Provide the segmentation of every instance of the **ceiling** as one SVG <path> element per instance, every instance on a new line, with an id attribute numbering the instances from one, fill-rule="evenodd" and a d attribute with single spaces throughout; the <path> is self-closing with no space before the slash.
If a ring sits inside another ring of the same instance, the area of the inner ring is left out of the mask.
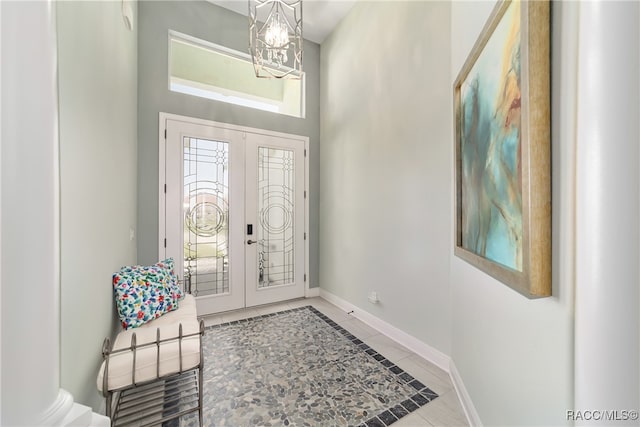
<path id="1" fill-rule="evenodd" d="M 325 39 L 343 18 L 350 11 L 356 0 L 303 0 L 303 37 L 318 44 L 322 43 Z M 223 7 L 246 16 L 248 13 L 248 0 L 208 0 L 209 2 Z"/>

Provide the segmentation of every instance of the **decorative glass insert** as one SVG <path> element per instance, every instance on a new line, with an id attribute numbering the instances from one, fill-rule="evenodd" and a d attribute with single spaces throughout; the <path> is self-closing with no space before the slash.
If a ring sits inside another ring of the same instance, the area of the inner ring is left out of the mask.
<path id="1" fill-rule="evenodd" d="M 196 296 L 221 294 L 229 292 L 229 205 L 228 201 L 229 191 L 229 172 L 228 168 L 229 144 L 224 142 L 186 137 L 183 140 L 184 182 L 184 276 L 186 286 L 191 288 L 191 292 Z"/>
<path id="2" fill-rule="evenodd" d="M 294 177 L 294 152 L 290 150 L 258 147 L 258 225 L 257 229 L 258 245 L 258 288 L 263 288 L 288 284 L 294 282 L 294 190 L 295 186 Z"/>

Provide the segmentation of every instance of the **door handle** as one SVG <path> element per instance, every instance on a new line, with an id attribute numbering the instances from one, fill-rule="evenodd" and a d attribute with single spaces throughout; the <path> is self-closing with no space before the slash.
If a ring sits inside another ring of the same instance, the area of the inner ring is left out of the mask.
<path id="1" fill-rule="evenodd" d="M 258 241 L 248 240 L 247 239 L 247 244 L 252 245 L 250 244 L 258 243 Z"/>

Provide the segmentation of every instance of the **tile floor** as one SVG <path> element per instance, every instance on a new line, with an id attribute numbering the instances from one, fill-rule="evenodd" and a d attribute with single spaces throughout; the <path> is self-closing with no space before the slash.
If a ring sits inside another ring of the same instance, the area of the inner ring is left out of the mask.
<path id="1" fill-rule="evenodd" d="M 438 398 L 421 408 L 401 419 L 392 425 L 400 427 L 415 426 L 468 426 L 465 416 L 449 375 L 439 368 L 382 334 L 323 299 L 319 298 L 309 298 L 290 301 L 203 317 L 206 326 L 214 325 L 276 312 L 308 305 L 312 306 L 336 322 L 413 376 L 439 394 Z"/>

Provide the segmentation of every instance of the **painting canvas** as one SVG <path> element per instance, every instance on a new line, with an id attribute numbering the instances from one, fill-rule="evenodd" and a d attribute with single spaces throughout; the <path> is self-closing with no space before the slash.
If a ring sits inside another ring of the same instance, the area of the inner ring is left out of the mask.
<path id="1" fill-rule="evenodd" d="M 520 115 L 521 94 L 520 87 L 520 36 L 519 3 L 511 3 L 467 77 L 467 84 L 461 87 L 462 128 L 464 133 L 461 142 L 463 212 L 462 243 L 464 248 L 513 269 L 522 270 L 522 177 L 520 143 L 521 126 Z"/>
<path id="2" fill-rule="evenodd" d="M 497 5 L 455 84 L 457 225 L 456 230 L 456 254 L 529 297 L 550 295 L 550 184 L 549 133 L 549 6 L 547 2 L 504 1 Z"/>

